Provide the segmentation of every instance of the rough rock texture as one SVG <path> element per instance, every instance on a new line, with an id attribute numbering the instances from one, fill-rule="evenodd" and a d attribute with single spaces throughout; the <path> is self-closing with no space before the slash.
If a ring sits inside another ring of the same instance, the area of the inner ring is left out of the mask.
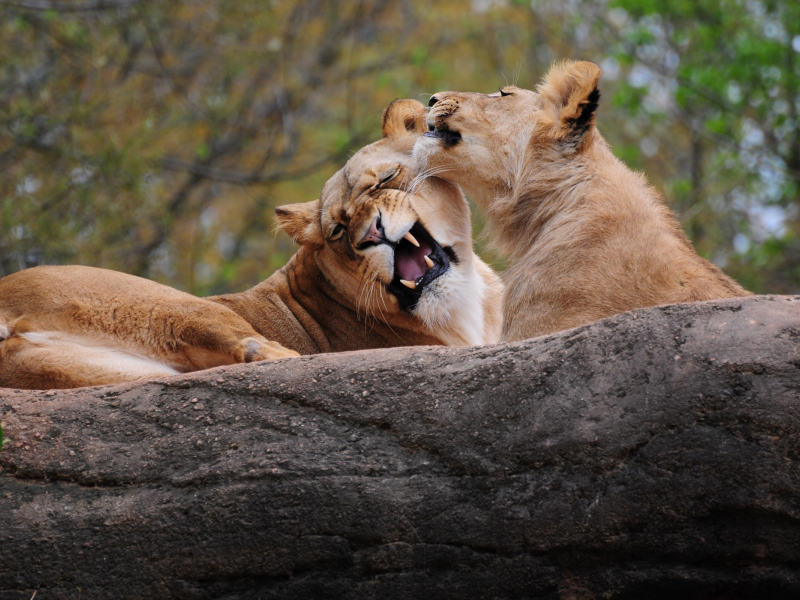
<path id="1" fill-rule="evenodd" d="M 0 457 L 0 599 L 61 598 L 114 598 L 247 599 L 576 598 L 797 598 L 800 589 L 800 297 L 753 298 L 640 310 L 555 335 L 518 343 L 467 349 L 420 348 L 327 355 L 224 368 L 134 385 L 53 392 L 0 391 L 0 415 L 9 440 Z"/>

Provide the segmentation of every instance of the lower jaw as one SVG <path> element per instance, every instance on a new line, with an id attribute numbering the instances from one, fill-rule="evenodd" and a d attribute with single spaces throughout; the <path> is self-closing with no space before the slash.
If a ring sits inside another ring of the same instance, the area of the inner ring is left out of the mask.
<path id="1" fill-rule="evenodd" d="M 395 280 L 387 286 L 387 291 L 396 299 L 399 306 L 404 310 L 409 312 L 415 308 L 421 298 L 425 288 L 419 285 L 414 291 L 404 287 L 399 282 Z"/>
<path id="2" fill-rule="evenodd" d="M 419 302 L 423 294 L 439 277 L 423 285 L 419 285 L 413 290 L 406 287 L 397 280 L 393 280 L 387 287 L 387 291 L 395 297 L 400 307 L 409 312 L 415 308 Z"/>

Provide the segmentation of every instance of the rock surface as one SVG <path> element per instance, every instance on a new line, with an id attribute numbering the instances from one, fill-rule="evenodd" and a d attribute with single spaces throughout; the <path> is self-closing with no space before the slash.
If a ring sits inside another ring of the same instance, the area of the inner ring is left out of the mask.
<path id="1" fill-rule="evenodd" d="M 563 333 L 512 344 L 463 349 L 425 347 L 326 355 L 223 368 L 134 385 L 51 392 L 0 391 L 0 416 L 9 442 L 0 454 L 0 599 L 61 598 L 104 598 L 246 599 L 555 598 L 561 599 L 797 598 L 800 588 L 800 297 L 754 297 L 635 311 Z"/>

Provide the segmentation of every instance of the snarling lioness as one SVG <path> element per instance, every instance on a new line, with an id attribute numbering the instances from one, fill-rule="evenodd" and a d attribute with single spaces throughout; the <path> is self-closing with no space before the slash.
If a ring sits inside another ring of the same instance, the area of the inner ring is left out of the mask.
<path id="1" fill-rule="evenodd" d="M 562 330 L 625 311 L 648 306 L 747 295 L 747 291 L 698 254 L 658 193 L 614 156 L 595 126 L 601 70 L 590 62 L 567 62 L 554 66 L 536 92 L 509 86 L 494 94 L 442 92 L 432 96 L 427 121 L 429 131 L 416 143 L 415 155 L 420 165 L 458 184 L 486 211 L 493 242 L 511 258 L 511 266 L 505 276 L 503 340 L 511 341 Z"/>
<path id="2" fill-rule="evenodd" d="M 424 129 L 424 106 L 416 101 L 395 101 L 384 114 L 383 139 L 361 150 L 328 181 L 319 200 L 277 208 L 277 223 L 301 245 L 287 265 L 257 286 L 242 293 L 202 299 L 144 279 L 112 271 L 78 266 L 38 267 L 0 278 L 0 386 L 34 389 L 63 388 L 112 383 L 180 373 L 222 365 L 324 352 L 425 344 L 468 345 L 497 342 L 500 333 L 502 288 L 498 276 L 472 252 L 469 206 L 456 185 L 439 179 L 416 180 L 411 153 L 416 138 Z"/>

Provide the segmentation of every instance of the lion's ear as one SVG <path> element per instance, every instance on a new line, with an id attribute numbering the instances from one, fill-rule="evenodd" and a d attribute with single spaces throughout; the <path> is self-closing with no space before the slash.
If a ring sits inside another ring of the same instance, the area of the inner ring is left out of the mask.
<path id="1" fill-rule="evenodd" d="M 557 137 L 565 138 L 575 134 L 581 135 L 593 125 L 600 96 L 598 84 L 603 71 L 596 64 L 584 61 L 566 61 L 552 66 L 537 90 L 542 99 L 545 109 L 550 115 L 556 125 Z"/>
<path id="2" fill-rule="evenodd" d="M 392 102 L 385 110 L 383 114 L 382 125 L 383 137 L 395 137 L 412 133 L 421 134 L 426 131 L 426 108 L 421 102 L 411 99 L 400 99 Z"/>
<path id="3" fill-rule="evenodd" d="M 324 241 L 319 222 L 319 214 L 321 209 L 320 200 L 318 199 L 313 201 L 276 207 L 275 211 L 277 227 L 287 232 L 299 245 L 309 245 L 322 246 Z"/>

